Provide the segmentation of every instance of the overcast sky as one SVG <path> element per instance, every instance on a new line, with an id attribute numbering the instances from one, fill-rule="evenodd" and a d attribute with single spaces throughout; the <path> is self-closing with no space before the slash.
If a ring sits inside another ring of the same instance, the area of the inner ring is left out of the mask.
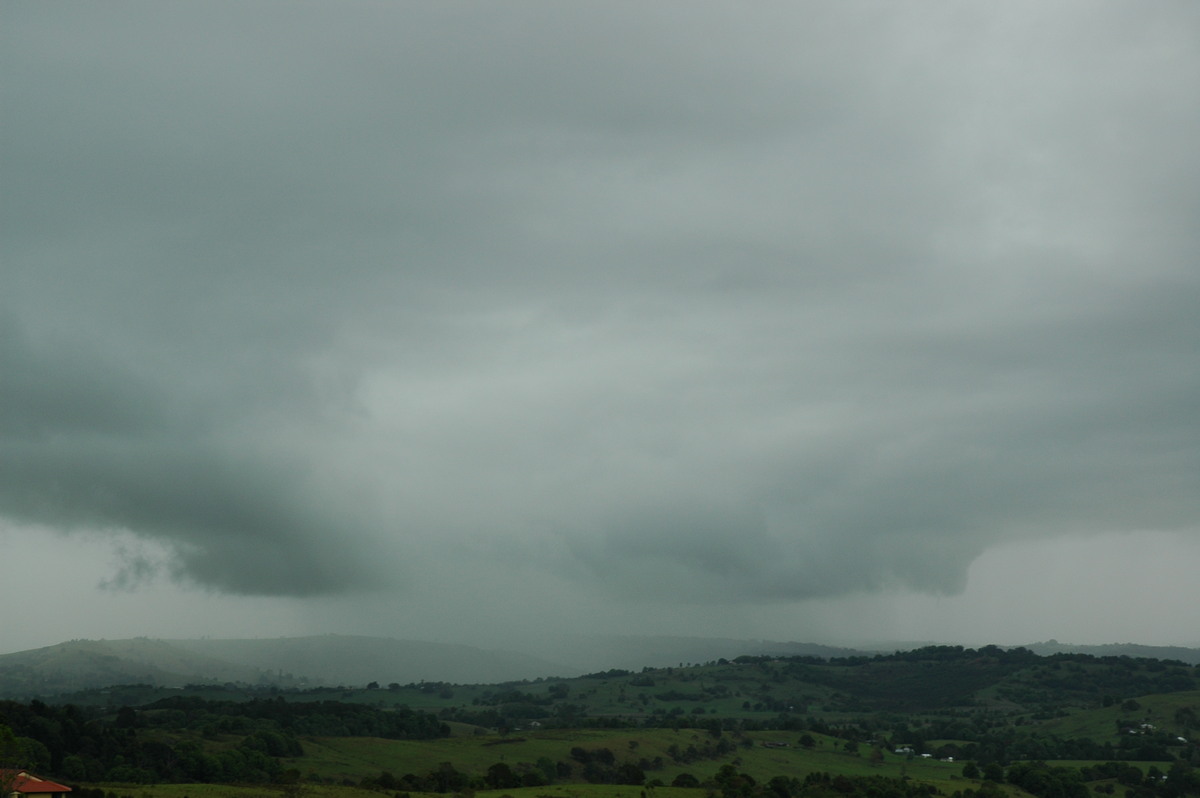
<path id="1" fill-rule="evenodd" d="M 956 642 L 1200 643 L 1200 4 L 1193 2 L 352 2 L 3 2 L 0 30 L 3 136 L 0 313 L 0 545 L 5 550 L 4 651 L 101 636 L 270 636 L 341 631 L 494 645 L 557 630 L 731 636 L 841 643 L 904 639 Z"/>

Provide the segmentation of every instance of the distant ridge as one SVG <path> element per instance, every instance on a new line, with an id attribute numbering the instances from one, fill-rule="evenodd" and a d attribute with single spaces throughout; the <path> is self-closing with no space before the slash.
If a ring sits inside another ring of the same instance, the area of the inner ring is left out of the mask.
<path id="1" fill-rule="evenodd" d="M 74 640 L 48 647 L 0 655 L 0 696 L 17 697 L 54 694 L 117 684 L 142 683 L 163 686 L 181 686 L 187 683 L 213 680 L 246 682 L 256 680 L 258 675 L 251 669 L 242 668 L 228 662 L 209 659 L 178 648 L 159 640 L 137 638 L 124 640 Z"/>
<path id="2" fill-rule="evenodd" d="M 146 684 L 169 688 L 204 683 L 256 685 L 364 687 L 371 682 L 408 684 L 423 681 L 462 684 L 487 684 L 555 677 L 573 677 L 588 673 L 706 663 L 743 655 L 844 657 L 912 650 L 928 644 L 904 644 L 871 650 L 841 648 L 808 643 L 695 637 L 596 635 L 552 636 L 521 646 L 521 651 L 488 650 L 467 645 L 333 634 L 316 636 L 267 639 L 219 639 L 165 640 L 142 638 L 119 640 L 76 640 L 38 649 L 0 655 L 0 699 L 51 696 L 121 684 Z M 1052 640 L 1023 646 L 1039 656 L 1066 653 L 1176 660 L 1193 665 L 1200 664 L 1200 648 L 1129 644 L 1071 645 Z"/>
<path id="3" fill-rule="evenodd" d="M 1045 656 L 1057 653 L 1078 653 L 1096 656 L 1122 656 L 1180 661 L 1193 665 L 1200 664 L 1200 649 L 1175 646 L 1152 646 L 1128 643 L 1120 643 L 1097 645 L 1084 645 L 1064 644 L 1053 639 L 1043 642 L 1030 644 L 1023 646 L 1038 655 Z"/>
<path id="4" fill-rule="evenodd" d="M 594 672 L 612 669 L 638 670 L 644 667 L 663 667 L 689 663 L 696 664 L 745 655 L 838 657 L 872 655 L 878 652 L 806 643 L 738 639 L 676 636 L 580 635 L 552 636 L 538 643 L 529 644 L 526 650 L 537 656 L 562 661 L 579 672 Z"/>
<path id="5" fill-rule="evenodd" d="M 293 682 L 300 679 L 315 684 L 364 685 L 376 680 L 382 684 L 439 681 L 464 684 L 511 681 L 569 674 L 564 664 L 518 652 L 489 650 L 467 645 L 408 640 L 380 637 L 329 634 L 316 636 L 267 639 L 199 639 L 169 641 L 173 646 L 207 657 L 223 660 L 254 669 L 269 680 Z"/>
<path id="6" fill-rule="evenodd" d="M 188 684 L 221 683 L 290 687 L 382 684 L 439 681 L 461 684 L 484 684 L 552 677 L 569 677 L 611 669 L 630 670 L 731 659 L 743 655 L 839 657 L 875 653 L 806 643 L 669 636 L 551 636 L 521 647 L 520 651 L 483 649 L 475 646 L 365 636 L 328 635 L 266 639 L 174 639 L 76 640 L 38 649 L 0 655 L 0 697 L 53 696 L 86 689 L 138 683 L 177 688 Z"/>
<path id="7" fill-rule="evenodd" d="M 143 638 L 120 640 L 75 640 L 43 648 L 0 655 L 0 697 L 50 696 L 81 690 L 134 682 L 174 688 L 192 683 L 278 684 L 282 686 L 329 685 L 363 686 L 374 680 L 383 684 L 434 681 L 462 683 L 489 683 L 567 674 L 565 666 L 518 653 L 486 650 L 469 646 L 371 637 L 325 635 L 310 637 L 233 640 L 162 640 Z"/>

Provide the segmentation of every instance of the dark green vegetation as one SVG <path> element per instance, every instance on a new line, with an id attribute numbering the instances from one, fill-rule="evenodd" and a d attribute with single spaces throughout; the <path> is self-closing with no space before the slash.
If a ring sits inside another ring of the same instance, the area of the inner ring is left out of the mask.
<path id="1" fill-rule="evenodd" d="M 285 689 L 229 683 L 168 689 L 137 684 L 83 692 L 44 702 L 0 702 L 0 722 L 15 732 L 14 750 L 25 765 L 74 783 L 257 783 L 294 791 L 352 787 L 387 793 L 457 793 L 492 790 L 548 795 L 563 785 L 607 785 L 607 795 L 638 795 L 638 790 L 702 790 L 728 798 L 870 796 L 885 798 L 1029 793 L 1040 798 L 1084 798 L 1094 793 L 1132 798 L 1167 798 L 1200 794 L 1200 668 L 1180 661 L 1072 654 L 1046 656 L 989 646 L 978 650 L 938 646 L 886 655 L 835 658 L 751 656 L 664 668 L 604 671 L 573 679 L 549 678 L 489 685 L 434 682 L 371 684 L 364 688 Z"/>

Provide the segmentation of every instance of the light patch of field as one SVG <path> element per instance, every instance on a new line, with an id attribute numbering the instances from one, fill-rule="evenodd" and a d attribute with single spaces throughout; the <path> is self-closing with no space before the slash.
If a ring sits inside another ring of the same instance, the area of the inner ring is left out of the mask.
<path id="1" fill-rule="evenodd" d="M 1161 730 L 1185 736 L 1185 732 L 1173 719 L 1178 710 L 1189 707 L 1200 713 L 1200 691 L 1187 691 L 1175 693 L 1142 696 L 1135 699 L 1139 707 L 1135 710 L 1124 710 L 1120 701 L 1109 707 L 1078 711 L 1065 717 L 1048 720 L 1038 725 L 1039 730 L 1064 738 L 1089 738 L 1096 742 L 1115 741 L 1120 738 L 1117 721 L 1133 725 L 1144 722 L 1151 723 Z"/>
<path id="2" fill-rule="evenodd" d="M 662 768 L 645 770 L 646 778 L 669 784 L 679 774 L 688 773 L 703 781 L 715 775 L 721 766 L 729 763 L 763 783 L 776 775 L 801 779 L 813 772 L 858 776 L 906 777 L 933 784 L 947 794 L 979 784 L 961 777 L 963 763 L 906 757 L 885 751 L 879 761 L 872 761 L 870 748 L 863 744 L 856 755 L 845 751 L 839 739 L 814 734 L 817 744 L 809 750 L 799 746 L 799 732 L 770 731 L 749 733 L 739 741 L 726 734 L 726 738 L 738 746 L 718 757 L 676 761 L 670 755 L 715 744 L 715 739 L 706 730 L 635 729 L 631 730 L 566 730 L 514 735 L 502 743 L 498 737 L 467 737 L 425 741 L 398 741 L 358 738 L 323 738 L 304 741 L 306 757 L 285 764 L 322 779 L 357 782 L 364 777 L 375 777 L 385 771 L 399 778 L 407 773 L 423 775 L 436 769 L 440 763 L 451 762 L 457 770 L 469 776 L 482 776 L 490 765 L 503 761 L 512 768 L 521 763 L 535 764 L 541 758 L 573 764 L 569 751 L 576 747 L 591 750 L 606 748 L 612 751 L 617 765 L 661 758 Z M 553 789 L 599 787 L 581 784 L 553 785 Z M 788 747 L 765 747 L 767 742 L 784 744 Z M 542 794 L 554 794 L 549 786 L 540 789 Z"/>
<path id="3" fill-rule="evenodd" d="M 664 730 L 558 730 L 543 732 L 514 734 L 504 738 L 496 736 L 470 736 L 425 740 L 394 741 L 375 738 L 313 738 L 302 741 L 306 755 L 301 759 L 286 760 L 284 766 L 298 768 L 305 777 L 312 773 L 322 778 L 358 780 L 365 776 L 377 776 L 384 770 L 398 777 L 408 773 L 422 775 L 436 769 L 441 762 L 451 762 L 459 772 L 482 775 L 492 763 L 505 762 L 511 766 L 523 762 L 532 764 L 544 757 L 554 761 L 569 761 L 571 747 L 589 749 L 610 748 L 618 764 L 658 756 L 667 758 L 666 748 L 673 743 L 686 747 L 689 734 Z M 635 749 L 629 746 L 631 740 L 637 742 Z"/>

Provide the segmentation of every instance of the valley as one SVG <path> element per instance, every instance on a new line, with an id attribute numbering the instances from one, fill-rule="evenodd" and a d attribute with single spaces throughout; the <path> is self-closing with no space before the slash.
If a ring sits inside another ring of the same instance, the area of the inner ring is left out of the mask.
<path id="1" fill-rule="evenodd" d="M 419 794 L 616 795 L 756 796 L 941 795 L 963 798 L 1003 794 L 1071 798 L 1117 793 L 1130 798 L 1168 798 L 1200 793 L 1200 666 L 1180 660 L 1070 653 L 1039 655 L 1026 648 L 928 646 L 908 651 L 840 656 L 754 654 L 639 669 L 611 668 L 575 676 L 545 676 L 494 683 L 461 683 L 444 679 L 323 685 L 211 680 L 183 684 L 119 683 L 0 703 L 0 723 L 12 730 L 8 754 L 21 767 L 48 774 L 88 795 L 174 798 L 207 794 L 201 785 L 223 785 L 228 794 Z"/>

